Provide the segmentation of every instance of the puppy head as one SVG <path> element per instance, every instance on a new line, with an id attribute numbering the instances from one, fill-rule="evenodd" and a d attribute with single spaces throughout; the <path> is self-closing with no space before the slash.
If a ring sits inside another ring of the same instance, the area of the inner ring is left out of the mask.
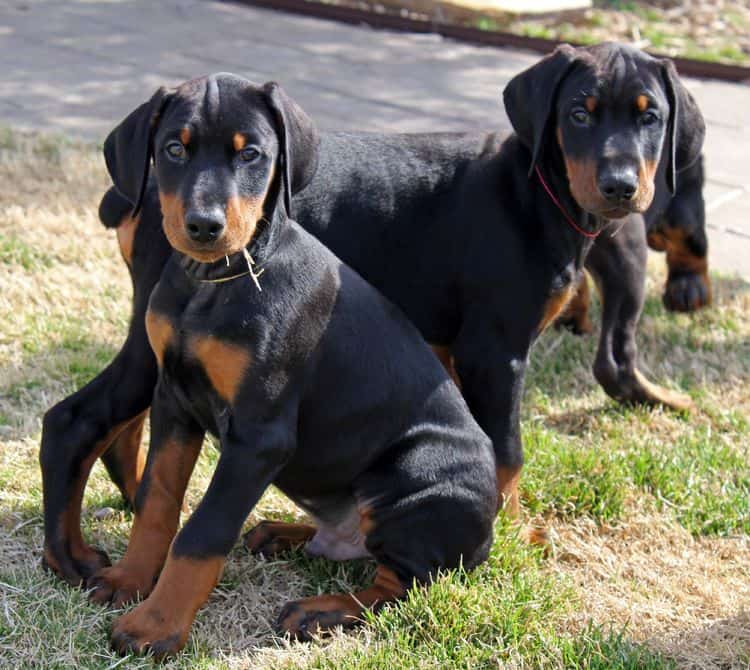
<path id="1" fill-rule="evenodd" d="M 161 202 L 165 234 L 174 248 L 201 262 L 211 262 L 238 251 L 249 244 L 261 218 L 271 219 L 277 209 L 289 210 L 292 194 L 305 186 L 313 176 L 317 163 L 317 133 L 308 116 L 274 83 L 258 86 L 242 78 L 228 74 L 219 74 L 188 81 L 171 91 L 161 89 L 148 101 L 135 110 L 110 134 L 105 144 L 105 158 L 115 185 L 138 209 L 152 160 Z"/>
<path id="2" fill-rule="evenodd" d="M 506 109 L 516 132 L 532 154 L 531 172 L 535 164 L 554 165 L 556 155 L 560 155 L 573 197 L 584 211 L 607 218 L 619 218 L 633 212 L 644 212 L 652 202 L 658 179 L 673 192 L 676 173 L 692 164 L 699 157 L 704 133 L 703 119 L 692 97 L 678 79 L 671 61 L 659 60 L 625 45 L 609 43 L 577 49 L 566 45 L 513 79 L 505 90 Z"/>

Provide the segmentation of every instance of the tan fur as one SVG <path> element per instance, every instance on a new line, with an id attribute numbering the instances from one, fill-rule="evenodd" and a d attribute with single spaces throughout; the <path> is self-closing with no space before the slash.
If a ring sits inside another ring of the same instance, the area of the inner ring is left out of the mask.
<path id="1" fill-rule="evenodd" d="M 189 128 L 185 127 L 181 129 L 179 134 L 180 140 L 184 146 L 188 146 L 190 142 L 191 138 L 191 133 Z"/>
<path id="2" fill-rule="evenodd" d="M 110 585 L 117 606 L 139 594 L 143 597 L 150 592 L 155 578 L 161 569 L 179 525 L 179 517 L 186 488 L 202 445 L 202 438 L 196 437 L 186 442 L 172 437 L 158 447 L 149 468 L 143 505 L 136 511 L 127 549 L 122 559 L 116 564 L 99 572 L 97 576 Z M 106 598 L 110 595 L 107 591 L 103 591 Z"/>
<path id="3" fill-rule="evenodd" d="M 295 603 L 296 607 L 291 608 L 284 619 L 279 621 L 280 629 L 293 635 L 300 632 L 303 620 L 307 628 L 307 634 L 318 634 L 336 625 L 347 627 L 357 623 L 366 609 L 376 609 L 386 603 L 402 598 L 407 592 L 394 572 L 382 565 L 378 565 L 373 585 L 365 590 L 350 594 L 323 595 L 304 599 Z M 321 627 L 318 621 L 307 619 L 319 612 L 338 615 L 325 617 L 325 627 Z"/>
<path id="4" fill-rule="evenodd" d="M 132 268 L 132 262 L 133 246 L 136 233 L 140 220 L 140 216 L 133 217 L 126 215 L 122 220 L 116 230 L 117 237 L 122 256 L 128 266 Z"/>
<path id="5" fill-rule="evenodd" d="M 226 228 L 222 237 L 208 249 L 202 249 L 188 237 L 185 225 L 185 207 L 181 199 L 174 194 L 159 193 L 163 218 L 163 229 L 168 240 L 174 248 L 201 262 L 213 262 L 238 251 L 247 246 L 255 233 L 257 223 L 262 216 L 263 197 L 243 198 L 235 196 L 229 199 L 226 204 Z"/>
<path id="6" fill-rule="evenodd" d="M 508 517 L 515 519 L 519 517 L 520 511 L 520 503 L 518 489 L 518 485 L 521 474 L 521 466 L 513 467 L 498 466 L 496 469 L 498 496 L 498 501 L 500 506 Z"/>
<path id="7" fill-rule="evenodd" d="M 655 190 L 655 185 L 654 180 L 658 164 L 656 161 L 646 160 L 641 160 L 638 175 L 638 187 L 633 202 L 638 212 L 643 212 L 650 206 L 654 196 Z"/>
<path id="8" fill-rule="evenodd" d="M 651 248 L 658 251 L 666 251 L 667 257 L 667 264 L 670 272 L 689 273 L 696 275 L 700 278 L 705 287 L 707 296 L 706 304 L 711 304 L 712 300 L 710 279 L 708 275 L 708 262 L 707 257 L 696 256 L 688 247 L 686 240 L 686 232 L 679 228 L 666 228 L 658 232 L 648 233 L 648 243 Z"/>
<path id="9" fill-rule="evenodd" d="M 590 290 L 588 281 L 586 275 L 582 273 L 574 294 L 558 317 L 560 319 L 571 321 L 575 324 L 575 332 L 582 334 L 592 332 L 593 328 L 588 315 L 590 302 Z"/>
<path id="10" fill-rule="evenodd" d="M 184 646 L 197 611 L 206 601 L 221 577 L 225 561 L 224 557 L 192 558 L 174 556 L 170 553 L 152 595 L 138 607 L 114 621 L 112 633 L 113 640 L 124 639 L 138 652 L 142 652 L 149 643 L 163 640 L 167 645 L 164 653 L 174 653 Z"/>
<path id="11" fill-rule="evenodd" d="M 636 101 L 636 106 L 639 112 L 645 112 L 649 104 L 649 100 L 647 96 L 642 94 L 642 95 L 637 96 Z"/>
<path id="12" fill-rule="evenodd" d="M 244 148 L 246 144 L 246 140 L 244 136 L 240 133 L 235 133 L 233 136 L 233 145 L 234 149 L 238 152 Z"/>
<path id="13" fill-rule="evenodd" d="M 160 367 L 163 366 L 164 354 L 168 346 L 172 343 L 174 336 L 174 329 L 168 318 L 150 309 L 146 313 L 145 323 L 148 339 Z"/>
<path id="14" fill-rule="evenodd" d="M 224 342 L 213 336 L 196 337 L 191 340 L 189 347 L 192 354 L 200 363 L 204 369 L 214 389 L 225 401 L 231 404 L 234 400 L 251 362 L 251 355 L 245 348 Z"/>
<path id="15" fill-rule="evenodd" d="M 571 284 L 566 287 L 549 298 L 545 304 L 543 314 L 537 329 L 538 334 L 543 332 L 549 324 L 553 322 L 557 317 L 565 308 L 574 295 L 578 287 L 578 284 Z"/>

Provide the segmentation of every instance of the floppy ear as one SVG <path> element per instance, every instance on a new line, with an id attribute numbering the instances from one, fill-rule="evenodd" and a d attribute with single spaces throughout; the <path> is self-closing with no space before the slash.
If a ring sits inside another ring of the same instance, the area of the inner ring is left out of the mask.
<path id="1" fill-rule="evenodd" d="M 117 190 L 133 204 L 133 217 L 139 212 L 148 177 L 149 167 L 153 152 L 153 136 L 158 124 L 159 118 L 171 96 L 163 86 L 152 97 L 149 101 L 141 105 L 128 115 L 107 137 L 104 144 L 104 155 L 107 168 Z"/>
<path id="2" fill-rule="evenodd" d="M 279 134 L 280 152 L 280 162 L 283 172 L 284 201 L 287 213 L 291 216 L 291 196 L 305 187 L 311 180 L 317 168 L 318 158 L 319 135 L 311 118 L 285 92 L 276 82 L 269 82 L 262 86 L 267 102 L 274 116 Z"/>
<path id="3" fill-rule="evenodd" d="M 669 141 L 666 179 L 671 192 L 675 193 L 677 172 L 690 167 L 700 157 L 705 134 L 705 121 L 693 97 L 680 80 L 672 60 L 664 59 L 662 63 L 663 78 L 670 109 L 667 131 Z"/>
<path id="4" fill-rule="evenodd" d="M 503 92 L 504 105 L 508 116 L 515 131 L 521 140 L 532 152 L 532 159 L 529 171 L 530 176 L 538 159 L 545 136 L 545 131 L 554 110 L 559 85 L 579 57 L 575 48 L 567 44 L 559 46 L 550 54 L 536 64 L 517 75 L 508 83 Z"/>

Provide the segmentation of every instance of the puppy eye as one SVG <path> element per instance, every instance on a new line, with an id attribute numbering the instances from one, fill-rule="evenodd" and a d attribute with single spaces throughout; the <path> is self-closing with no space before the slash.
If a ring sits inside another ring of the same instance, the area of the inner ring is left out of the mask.
<path id="1" fill-rule="evenodd" d="M 240 159 L 244 162 L 253 162 L 261 155 L 259 150 L 254 147 L 250 146 L 245 146 L 239 153 Z"/>
<path id="2" fill-rule="evenodd" d="M 652 111 L 648 110 L 642 114 L 640 118 L 642 124 L 647 126 L 656 123 L 659 119 L 658 115 Z"/>
<path id="3" fill-rule="evenodd" d="M 165 145 L 164 150 L 167 155 L 172 159 L 180 161 L 186 157 L 186 150 L 184 146 L 181 142 L 175 141 L 170 141 Z"/>
<path id="4" fill-rule="evenodd" d="M 590 115 L 585 109 L 581 108 L 574 108 L 570 113 L 570 117 L 576 124 L 581 125 L 588 125 L 590 119 Z"/>

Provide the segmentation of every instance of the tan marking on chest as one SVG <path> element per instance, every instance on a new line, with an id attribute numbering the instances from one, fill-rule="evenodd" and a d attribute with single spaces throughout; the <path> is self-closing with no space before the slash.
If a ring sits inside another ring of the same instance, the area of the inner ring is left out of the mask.
<path id="1" fill-rule="evenodd" d="M 550 297 L 545 304 L 543 314 L 537 330 L 540 335 L 555 319 L 563 310 L 576 292 L 577 284 L 574 282 L 572 283 Z"/>
<path id="2" fill-rule="evenodd" d="M 134 240 L 140 220 L 139 216 L 133 217 L 126 215 L 121 221 L 116 230 L 117 237 L 122 256 L 128 266 L 132 267 L 132 260 Z"/>
<path id="3" fill-rule="evenodd" d="M 192 338 L 189 346 L 191 354 L 199 361 L 215 390 L 225 401 L 232 403 L 235 398 L 247 370 L 251 362 L 251 355 L 245 348 L 225 342 L 213 336 L 206 336 Z"/>
<path id="4" fill-rule="evenodd" d="M 146 329 L 149 342 L 157 360 L 159 366 L 163 366 L 164 354 L 168 346 L 172 343 L 174 336 L 174 329 L 171 323 L 167 317 L 150 309 L 146 312 Z"/>

